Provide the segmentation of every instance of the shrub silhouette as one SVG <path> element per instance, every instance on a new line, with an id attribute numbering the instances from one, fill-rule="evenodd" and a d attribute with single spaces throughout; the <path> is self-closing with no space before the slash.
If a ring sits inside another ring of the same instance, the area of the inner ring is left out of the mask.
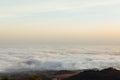
<path id="1" fill-rule="evenodd" d="M 34 75 L 30 77 L 30 80 L 42 80 L 41 76 L 37 75 Z"/>
<path id="2" fill-rule="evenodd" d="M 7 78 L 1 78 L 0 80 L 10 80 Z"/>

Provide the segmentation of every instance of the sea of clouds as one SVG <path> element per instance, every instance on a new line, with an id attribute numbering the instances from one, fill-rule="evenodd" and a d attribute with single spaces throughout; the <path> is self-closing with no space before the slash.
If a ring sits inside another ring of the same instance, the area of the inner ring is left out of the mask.
<path id="1" fill-rule="evenodd" d="M 46 46 L 41 45 L 41 46 L 6 46 L 0 46 L 0 72 L 10 72 L 19 71 L 36 70 L 70 70 L 87 69 L 91 69 L 96 68 L 101 69 L 109 67 L 112 67 L 120 69 L 120 46 L 94 46 L 82 46 L 78 45 L 70 46 L 71 45 L 67 46 L 63 45 L 59 46 L 52 46 L 44 45 Z"/>

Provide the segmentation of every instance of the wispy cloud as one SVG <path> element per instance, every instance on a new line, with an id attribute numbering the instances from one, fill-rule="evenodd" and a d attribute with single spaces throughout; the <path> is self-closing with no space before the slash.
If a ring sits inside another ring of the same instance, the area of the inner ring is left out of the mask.
<path id="1" fill-rule="evenodd" d="M 42 1 L 37 1 L 33 3 L 34 2 L 29 2 L 28 0 L 28 3 L 21 4 L 17 3 L 18 5 L 9 6 L 11 5 L 6 6 L 2 6 L 1 4 L 0 9 L 0 17 L 12 17 L 26 14 L 35 13 L 47 12 L 60 11 L 66 11 L 70 12 L 79 11 L 90 7 L 101 6 L 113 5 L 120 4 L 120 1 L 118 0 L 84 0 L 86 1 L 78 0 L 70 1 L 72 0 L 68 1 L 70 0 L 47 0 L 44 1 L 40 0 Z"/>

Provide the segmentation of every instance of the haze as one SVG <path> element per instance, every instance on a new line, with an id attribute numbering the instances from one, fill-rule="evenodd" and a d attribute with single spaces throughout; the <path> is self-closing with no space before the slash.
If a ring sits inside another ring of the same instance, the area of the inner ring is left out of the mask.
<path id="1" fill-rule="evenodd" d="M 5 42 L 12 42 L 17 41 L 21 42 L 28 41 L 34 41 L 47 40 L 45 41 L 54 40 L 61 40 L 65 41 L 72 40 L 74 41 L 79 40 L 91 41 L 91 40 L 95 41 L 110 42 L 120 42 L 120 9 L 120 0 L 0 0 L 0 43 Z"/>

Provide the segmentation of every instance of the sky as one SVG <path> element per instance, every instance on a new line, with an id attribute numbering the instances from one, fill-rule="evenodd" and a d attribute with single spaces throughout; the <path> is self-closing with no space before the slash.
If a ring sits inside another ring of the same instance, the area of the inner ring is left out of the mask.
<path id="1" fill-rule="evenodd" d="M 115 42 L 120 42 L 120 9 L 120 0 L 0 0 L 0 43 L 5 42 L 17 42 L 32 41 L 37 42 L 35 41 L 47 40 L 45 41 L 54 40 L 70 40 L 77 41 L 81 40 L 90 41 L 97 41 L 108 42 L 106 41 Z"/>

